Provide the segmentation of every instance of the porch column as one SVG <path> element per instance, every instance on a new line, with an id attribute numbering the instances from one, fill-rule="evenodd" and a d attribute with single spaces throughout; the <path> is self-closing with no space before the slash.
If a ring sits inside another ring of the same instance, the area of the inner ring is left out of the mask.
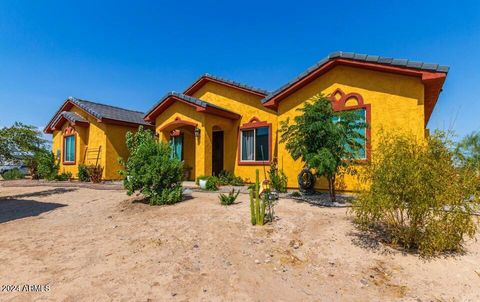
<path id="1" fill-rule="evenodd" d="M 197 177 L 203 175 L 211 175 L 212 171 L 212 146 L 211 129 L 206 128 L 201 126 L 200 131 L 200 136 L 195 138 L 196 142 L 195 143 L 196 148 L 195 153 L 195 176 Z"/>

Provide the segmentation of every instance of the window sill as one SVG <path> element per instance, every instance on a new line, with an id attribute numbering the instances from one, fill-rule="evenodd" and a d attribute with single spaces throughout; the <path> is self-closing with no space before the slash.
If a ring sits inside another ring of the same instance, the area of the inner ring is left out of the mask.
<path id="1" fill-rule="evenodd" d="M 257 166 L 270 165 L 271 163 L 270 159 L 269 161 L 239 161 L 238 164 L 240 166 Z"/>

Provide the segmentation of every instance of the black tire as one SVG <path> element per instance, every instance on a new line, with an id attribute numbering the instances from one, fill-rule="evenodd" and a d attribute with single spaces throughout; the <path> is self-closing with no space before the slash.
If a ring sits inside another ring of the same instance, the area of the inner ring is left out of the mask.
<path id="1" fill-rule="evenodd" d="M 300 192 L 301 192 L 305 194 L 314 194 L 315 177 L 310 171 L 308 168 L 304 168 L 299 174 L 297 180 L 298 180 L 299 188 Z"/>

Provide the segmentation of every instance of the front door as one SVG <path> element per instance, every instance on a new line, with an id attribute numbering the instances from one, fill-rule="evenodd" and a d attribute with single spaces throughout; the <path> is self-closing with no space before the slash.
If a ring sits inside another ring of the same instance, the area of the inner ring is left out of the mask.
<path id="1" fill-rule="evenodd" d="M 172 158 L 176 158 L 180 160 L 183 160 L 183 135 L 177 135 L 175 136 L 171 136 L 170 142 L 172 150 L 172 154 L 171 156 Z"/>
<path id="2" fill-rule="evenodd" d="M 224 169 L 223 165 L 224 157 L 223 159 L 224 153 L 224 132 L 222 131 L 215 131 L 213 132 L 212 143 L 212 175 L 218 176 L 220 172 Z"/>

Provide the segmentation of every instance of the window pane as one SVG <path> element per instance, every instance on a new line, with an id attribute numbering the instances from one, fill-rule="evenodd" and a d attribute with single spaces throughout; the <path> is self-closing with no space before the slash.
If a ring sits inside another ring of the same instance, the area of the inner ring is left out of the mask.
<path id="1" fill-rule="evenodd" d="M 244 161 L 250 160 L 254 160 L 254 130 L 248 130 L 244 131 L 241 131 L 242 137 L 242 139 L 241 160 L 246 160 Z"/>
<path id="2" fill-rule="evenodd" d="M 269 127 L 262 127 L 256 129 L 256 144 L 255 148 L 256 157 L 255 161 L 268 161 L 269 153 Z"/>
<path id="3" fill-rule="evenodd" d="M 69 136 L 65 138 L 65 142 L 64 151 L 65 157 L 64 161 L 69 162 L 73 162 L 75 159 L 75 136 Z"/>
<path id="4" fill-rule="evenodd" d="M 356 158 L 359 159 L 365 159 L 366 157 L 366 129 L 367 128 L 363 127 L 355 130 L 359 133 L 362 134 L 363 138 L 358 138 L 357 137 L 356 142 L 362 145 L 361 149 L 357 151 Z M 361 109 L 356 111 L 358 115 L 358 121 L 365 123 L 366 119 L 366 113 L 365 109 Z"/>

